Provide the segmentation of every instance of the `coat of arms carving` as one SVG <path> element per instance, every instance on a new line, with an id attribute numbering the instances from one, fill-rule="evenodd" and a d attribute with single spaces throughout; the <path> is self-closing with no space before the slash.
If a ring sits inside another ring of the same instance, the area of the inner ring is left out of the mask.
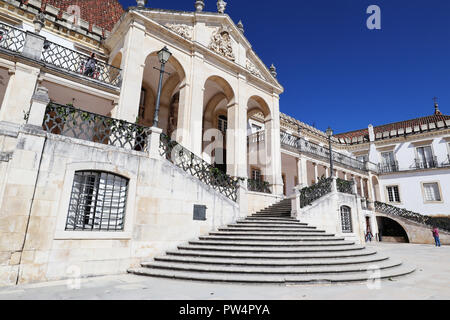
<path id="1" fill-rule="evenodd" d="M 208 48 L 232 61 L 235 61 L 235 56 L 233 52 L 232 43 L 230 33 L 227 28 L 221 27 L 215 31 L 212 35 L 211 42 Z"/>
<path id="2" fill-rule="evenodd" d="M 183 24 L 166 24 L 165 26 L 169 29 L 173 31 L 184 38 L 190 40 L 192 40 L 193 27 Z"/>

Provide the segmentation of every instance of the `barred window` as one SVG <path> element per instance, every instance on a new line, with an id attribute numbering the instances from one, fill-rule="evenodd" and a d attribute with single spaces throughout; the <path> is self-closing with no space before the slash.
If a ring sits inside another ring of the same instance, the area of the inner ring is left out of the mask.
<path id="1" fill-rule="evenodd" d="M 261 170 L 257 169 L 252 169 L 251 175 L 251 179 L 257 181 L 262 181 Z"/>
<path id="2" fill-rule="evenodd" d="M 124 231 L 125 212 L 128 187 L 128 179 L 122 177 L 111 173 L 96 171 L 77 171 L 75 173 L 71 195 L 66 225 L 66 230 L 73 231 Z"/>
<path id="3" fill-rule="evenodd" d="M 227 129 L 227 118 L 224 116 L 219 116 L 218 119 L 218 130 L 222 132 L 222 133 L 226 133 Z"/>
<path id="4" fill-rule="evenodd" d="M 390 186 L 386 188 L 388 193 L 389 202 L 394 203 L 400 203 L 401 201 L 399 191 L 399 187 L 397 186 Z"/>
<path id="5" fill-rule="evenodd" d="M 347 206 L 342 206 L 340 212 L 341 210 L 341 216 L 342 232 L 345 233 L 351 233 L 353 232 L 352 223 L 351 212 L 351 208 Z"/>

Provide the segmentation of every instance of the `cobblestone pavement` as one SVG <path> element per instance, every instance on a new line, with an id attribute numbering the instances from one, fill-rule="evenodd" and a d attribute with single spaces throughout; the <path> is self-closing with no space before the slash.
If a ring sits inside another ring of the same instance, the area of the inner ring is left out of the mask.
<path id="1" fill-rule="evenodd" d="M 0 300 L 10 299 L 53 300 L 81 299 L 85 300 L 112 299 L 127 300 L 131 299 L 148 300 L 209 300 L 213 299 L 224 300 L 260 300 L 345 299 L 450 299 L 450 246 L 438 248 L 430 245 L 420 245 L 377 243 L 368 245 L 374 247 L 380 252 L 418 268 L 413 274 L 399 278 L 381 281 L 378 288 L 374 283 L 368 285 L 367 283 L 312 285 L 248 285 L 213 283 L 196 282 L 134 276 L 128 274 L 90 278 L 81 280 L 79 289 L 69 289 L 67 280 L 0 288 Z"/>

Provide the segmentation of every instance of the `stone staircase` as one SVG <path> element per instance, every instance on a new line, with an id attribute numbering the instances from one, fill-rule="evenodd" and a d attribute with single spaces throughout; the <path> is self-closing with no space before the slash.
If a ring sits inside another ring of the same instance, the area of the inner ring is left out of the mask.
<path id="1" fill-rule="evenodd" d="M 345 239 L 308 225 L 290 217 L 291 206 L 289 200 L 284 200 L 272 206 L 226 227 L 222 227 L 206 236 L 202 236 L 197 240 L 179 246 L 177 250 L 167 252 L 165 256 L 157 257 L 151 262 L 142 263 L 142 267 L 129 270 L 130 273 L 146 276 L 205 281 L 212 281 L 246 283 L 319 283 L 365 281 L 374 277 L 374 273 L 370 271 L 375 265 L 379 270 L 380 278 L 390 278 L 405 275 L 413 272 L 414 268 L 404 266 L 400 261 L 396 261 Z"/>

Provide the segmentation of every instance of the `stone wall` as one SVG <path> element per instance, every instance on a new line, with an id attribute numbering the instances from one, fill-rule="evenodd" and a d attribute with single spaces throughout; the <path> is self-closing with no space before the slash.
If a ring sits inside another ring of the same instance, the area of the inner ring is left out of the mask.
<path id="1" fill-rule="evenodd" d="M 22 127 L 14 141 L 0 134 L 3 149 L 15 149 L 13 159 L 7 163 L 0 161 L 0 169 L 2 173 L 0 182 L 3 195 L 1 199 L 0 222 L 0 285 L 15 284 L 19 272 L 19 283 L 37 282 L 67 278 L 76 274 L 87 276 L 123 273 L 129 268 L 175 247 L 179 244 L 197 237 L 221 226 L 235 221 L 239 216 L 238 205 L 163 159 L 153 159 L 147 154 L 45 133 L 41 130 Z M 74 173 L 78 170 L 99 170 L 119 174 L 129 179 L 125 228 L 124 232 L 84 232 L 64 231 Z M 207 205 L 207 221 L 193 221 L 193 204 Z"/>
<path id="2" fill-rule="evenodd" d="M 271 194 L 267 194 L 254 192 L 248 192 L 248 213 L 249 215 L 255 213 L 256 213 L 282 200 L 284 196 L 279 196 Z"/>

